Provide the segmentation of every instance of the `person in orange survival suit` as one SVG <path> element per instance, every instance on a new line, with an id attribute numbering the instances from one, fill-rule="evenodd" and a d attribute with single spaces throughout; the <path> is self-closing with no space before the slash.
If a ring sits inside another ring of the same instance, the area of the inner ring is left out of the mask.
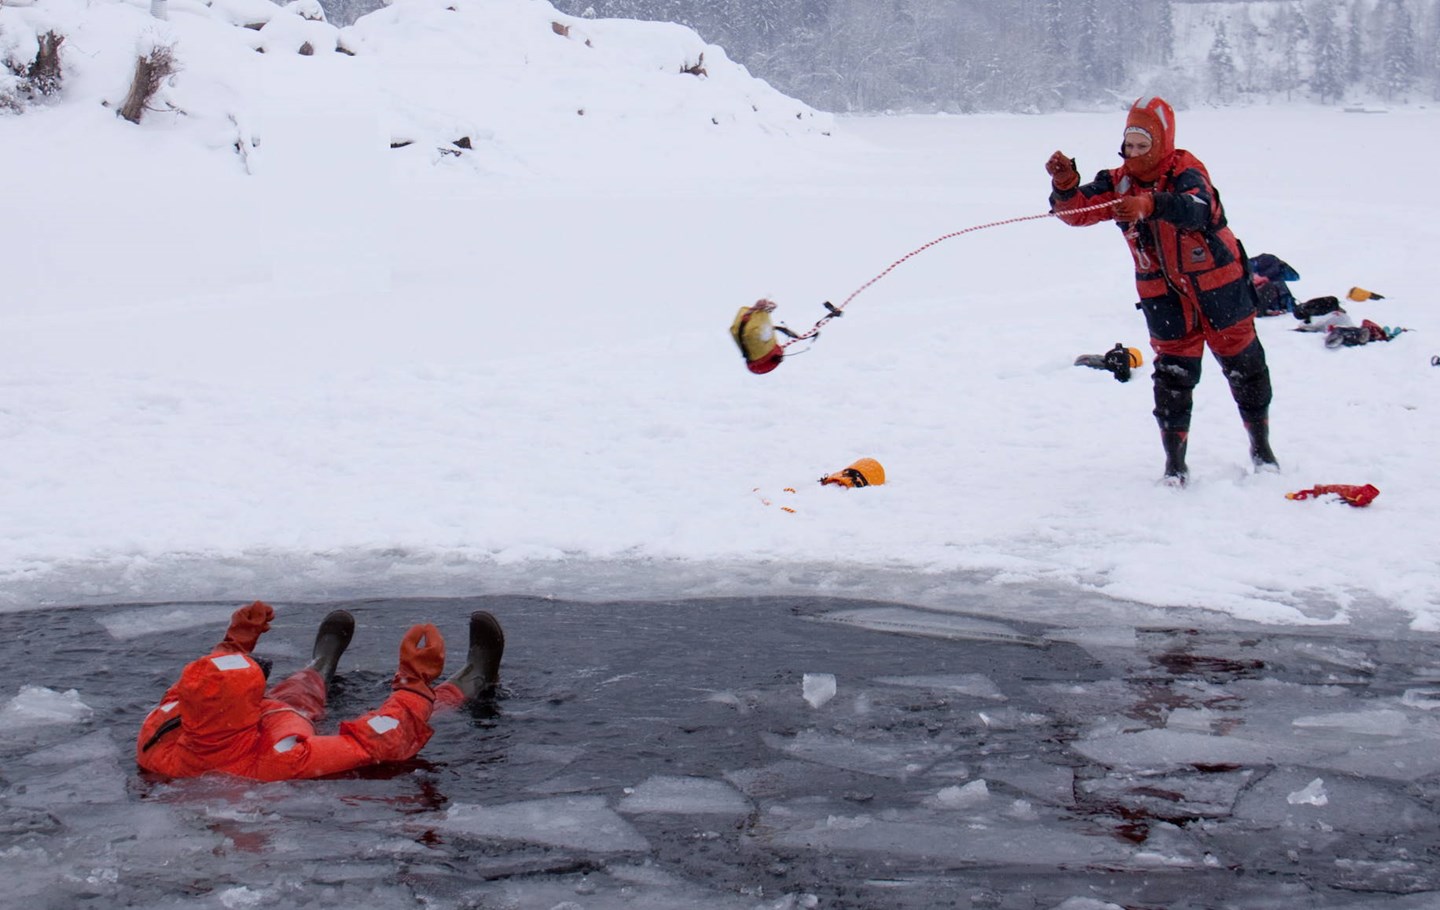
<path id="1" fill-rule="evenodd" d="M 1166 457 L 1164 481 L 1182 487 L 1188 478 L 1186 457 L 1194 390 L 1200 378 L 1203 351 L 1207 344 L 1221 365 L 1249 435 L 1251 461 L 1257 469 L 1279 469 L 1269 442 L 1268 415 L 1273 391 L 1265 354 L 1254 329 L 1255 299 L 1243 248 L 1230 230 L 1218 195 L 1202 162 L 1186 150 L 1174 148 L 1175 117 L 1171 106 L 1160 97 L 1148 96 L 1135 101 L 1128 114 L 1121 152 L 1124 162 L 1120 167 L 1100 171 L 1092 182 L 1081 185 L 1072 159 L 1057 150 L 1045 164 L 1052 180 L 1051 209 L 1066 224 L 1086 226 L 1113 219 L 1125 235 L 1135 261 L 1136 284 L 1156 355 L 1153 376 L 1155 409 Z M 1114 205 L 1088 212 L 1071 211 L 1107 201 Z"/>
<path id="2" fill-rule="evenodd" d="M 327 688 L 354 631 L 354 616 L 341 609 L 328 614 L 317 633 L 311 663 L 266 692 L 266 675 L 251 653 L 260 635 L 269 629 L 275 610 L 259 600 L 235 611 L 223 641 L 204 657 L 190 663 L 142 723 L 136 746 L 137 763 L 145 770 L 177 779 L 215 772 L 264 781 L 319 777 L 378 763 L 407 760 L 417 754 L 434 733 L 428 722 L 434 709 L 452 707 L 494 691 L 504 646 L 503 630 L 491 614 L 481 611 L 471 615 L 469 661 L 458 674 L 439 686 L 433 685 L 444 667 L 445 640 L 433 624 L 416 624 L 403 636 L 391 695 L 379 708 L 341 724 L 337 735 L 316 735 L 314 725 L 324 715 Z"/>

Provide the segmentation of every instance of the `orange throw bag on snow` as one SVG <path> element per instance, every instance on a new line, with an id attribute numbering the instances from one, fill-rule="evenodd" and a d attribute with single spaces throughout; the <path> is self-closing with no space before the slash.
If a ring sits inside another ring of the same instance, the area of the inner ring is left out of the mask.
<path id="1" fill-rule="evenodd" d="M 852 488 L 883 485 L 885 481 L 885 472 L 879 462 L 872 458 L 861 458 L 844 469 L 822 477 L 819 482 L 823 485 L 837 485 L 847 488 Z"/>

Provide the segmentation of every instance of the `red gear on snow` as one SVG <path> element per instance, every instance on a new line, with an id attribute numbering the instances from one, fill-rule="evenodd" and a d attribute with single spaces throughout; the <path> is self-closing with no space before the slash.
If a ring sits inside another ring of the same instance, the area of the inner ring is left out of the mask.
<path id="1" fill-rule="evenodd" d="M 1286 494 L 1286 498 L 1292 500 L 1303 500 L 1329 494 L 1337 495 L 1350 505 L 1357 507 L 1366 507 L 1381 493 L 1374 485 L 1325 484 Z"/>

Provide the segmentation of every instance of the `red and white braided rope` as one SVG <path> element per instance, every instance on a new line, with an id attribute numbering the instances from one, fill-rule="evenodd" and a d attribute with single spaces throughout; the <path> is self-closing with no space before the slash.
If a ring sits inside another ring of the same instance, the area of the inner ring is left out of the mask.
<path id="1" fill-rule="evenodd" d="M 1057 211 L 1018 217 L 973 226 L 938 237 L 909 252 L 892 263 L 888 267 L 855 290 L 838 306 L 829 307 L 830 312 L 815 323 L 812 328 L 784 342 L 780 347 L 784 348 L 799 341 L 815 337 L 823 326 L 841 314 L 844 308 L 861 293 L 884 278 L 897 267 L 919 254 L 949 239 L 977 231 L 1000 226 L 1057 217 Z M 1113 200 L 1080 208 L 1066 210 L 1064 214 L 1077 214 L 1098 210 L 1112 206 Z"/>

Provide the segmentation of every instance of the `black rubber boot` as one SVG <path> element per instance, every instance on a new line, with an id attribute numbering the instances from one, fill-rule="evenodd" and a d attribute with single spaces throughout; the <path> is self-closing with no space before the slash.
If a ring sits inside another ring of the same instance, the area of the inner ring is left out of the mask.
<path id="1" fill-rule="evenodd" d="M 311 667 L 320 673 L 328 688 L 332 681 L 340 659 L 353 637 L 355 623 L 353 615 L 344 610 L 335 610 L 328 614 L 320 624 L 313 647 Z"/>
<path id="2" fill-rule="evenodd" d="M 1188 469 L 1185 460 L 1188 443 L 1188 431 L 1161 430 L 1162 442 L 1166 457 L 1166 462 L 1163 482 L 1171 486 L 1184 487 L 1188 481 Z"/>
<path id="3" fill-rule="evenodd" d="M 497 619 L 487 611 L 477 611 L 471 614 L 469 626 L 469 647 L 465 666 L 447 681 L 461 690 L 468 702 L 493 695 L 499 682 L 499 671 L 505 645 L 504 632 Z"/>
<path id="4" fill-rule="evenodd" d="M 1271 470 L 1278 471 L 1279 466 L 1271 448 L 1269 442 L 1268 420 L 1246 421 L 1245 426 L 1250 439 L 1250 456 L 1254 466 L 1257 470 Z"/>

